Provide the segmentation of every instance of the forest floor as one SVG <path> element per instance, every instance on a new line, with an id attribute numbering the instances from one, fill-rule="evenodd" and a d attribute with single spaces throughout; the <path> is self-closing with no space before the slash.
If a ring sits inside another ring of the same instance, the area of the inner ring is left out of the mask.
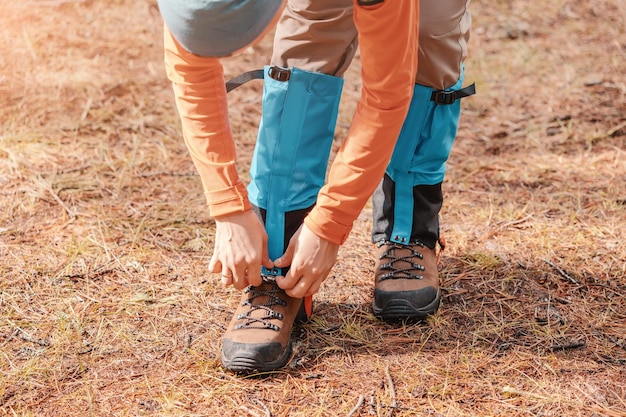
<path id="1" fill-rule="evenodd" d="M 441 263 L 442 309 L 423 323 L 392 325 L 377 321 L 371 313 L 374 257 L 370 241 L 371 205 L 366 206 L 328 279 L 315 297 L 314 316 L 295 333 L 295 355 L 283 371 L 261 377 L 240 377 L 223 370 L 220 361 L 221 336 L 241 295 L 206 270 L 215 232 L 198 177 L 186 149 L 163 64 L 162 23 L 154 0 L 68 0 L 0 1 L 0 358 L 0 416 L 562 416 L 626 416 L 626 11 L 623 0 L 472 1 L 473 27 L 465 84 L 476 82 L 478 94 L 463 101 L 459 134 L 448 165 L 440 224 L 448 244 Z M 261 81 L 252 82 L 230 94 L 229 101 L 242 178 L 246 179 L 261 109 Z M 344 138 L 360 93 L 358 56 L 346 75 L 334 150 Z M 224 62 L 227 78 L 269 63 L 271 33 L 262 43 Z"/>

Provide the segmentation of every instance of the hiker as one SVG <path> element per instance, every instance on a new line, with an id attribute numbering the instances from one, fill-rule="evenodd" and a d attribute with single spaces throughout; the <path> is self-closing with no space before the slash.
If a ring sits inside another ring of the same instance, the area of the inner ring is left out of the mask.
<path id="1" fill-rule="evenodd" d="M 221 274 L 222 283 L 245 291 L 223 338 L 222 364 L 234 372 L 271 371 L 285 366 L 292 354 L 290 336 L 294 323 L 310 316 L 310 299 L 330 272 L 357 216 L 373 194 L 373 240 L 377 256 L 372 307 L 375 317 L 388 321 L 423 319 L 438 310 L 440 298 L 436 247 L 440 239 L 438 214 L 443 204 L 442 185 L 446 162 L 457 131 L 460 109 L 459 98 L 472 94 L 472 88 L 462 88 L 464 62 L 470 25 L 469 0 L 291 0 L 238 1 L 232 0 L 189 2 L 182 0 L 158 0 L 166 26 L 164 40 L 167 75 L 172 83 L 186 144 L 201 178 L 210 213 L 216 220 L 216 238 L 209 271 Z M 233 55 L 259 39 L 276 20 L 277 24 L 271 61 L 263 71 L 262 115 L 247 188 L 237 173 L 234 140 L 229 126 L 225 82 L 220 58 Z M 325 179 L 343 83 L 342 76 L 355 56 L 357 45 L 360 49 L 362 92 L 348 132 Z"/>

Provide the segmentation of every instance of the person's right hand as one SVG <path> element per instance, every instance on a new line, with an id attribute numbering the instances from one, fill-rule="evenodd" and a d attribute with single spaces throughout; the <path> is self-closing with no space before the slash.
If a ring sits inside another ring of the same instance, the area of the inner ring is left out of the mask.
<path id="1" fill-rule="evenodd" d="M 287 250 L 280 258 L 273 261 L 277 268 L 291 267 L 284 277 L 278 277 L 276 283 L 291 297 L 300 298 L 312 295 L 318 291 L 322 283 L 329 274 L 337 259 L 338 250 L 340 245 L 331 242 L 318 236 L 303 223 L 298 230 L 290 240 Z"/>
<path id="2" fill-rule="evenodd" d="M 231 285 L 240 290 L 250 285 L 257 286 L 261 284 L 261 265 L 270 268 L 274 266 L 268 255 L 268 237 L 263 225 L 252 209 L 244 212 L 230 214 L 216 218 L 216 234 L 213 254 L 209 264 L 209 271 L 213 273 L 220 273 L 222 283 L 226 286 Z"/>

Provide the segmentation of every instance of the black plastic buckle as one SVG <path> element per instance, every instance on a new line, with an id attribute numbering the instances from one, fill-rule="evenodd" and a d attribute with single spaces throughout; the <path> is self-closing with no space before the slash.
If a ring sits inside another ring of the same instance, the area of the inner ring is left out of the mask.
<path id="1" fill-rule="evenodd" d="M 447 105 L 453 104 L 457 100 L 457 96 L 455 91 L 449 91 L 451 92 L 443 91 L 437 91 L 432 93 L 431 98 L 436 104 Z"/>
<path id="2" fill-rule="evenodd" d="M 282 82 L 287 82 L 290 78 L 291 71 L 288 69 L 281 68 L 276 66 L 273 66 L 268 69 L 268 76 L 275 80 Z"/>
<path id="3" fill-rule="evenodd" d="M 476 94 L 475 84 L 473 82 L 472 84 L 459 90 L 449 91 L 439 90 L 441 91 L 433 91 L 430 99 L 436 103 L 436 104 L 447 105 L 453 104 L 455 101 Z"/>

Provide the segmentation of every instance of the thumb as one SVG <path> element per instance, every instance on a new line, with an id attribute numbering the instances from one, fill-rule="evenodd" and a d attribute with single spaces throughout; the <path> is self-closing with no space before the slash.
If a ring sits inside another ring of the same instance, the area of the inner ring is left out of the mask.
<path id="1" fill-rule="evenodd" d="M 287 248 L 283 255 L 281 257 L 274 261 L 274 266 L 278 267 L 279 268 L 283 268 L 288 266 L 291 265 L 293 257 L 294 251 L 294 247 L 293 243 L 290 243 Z"/>

